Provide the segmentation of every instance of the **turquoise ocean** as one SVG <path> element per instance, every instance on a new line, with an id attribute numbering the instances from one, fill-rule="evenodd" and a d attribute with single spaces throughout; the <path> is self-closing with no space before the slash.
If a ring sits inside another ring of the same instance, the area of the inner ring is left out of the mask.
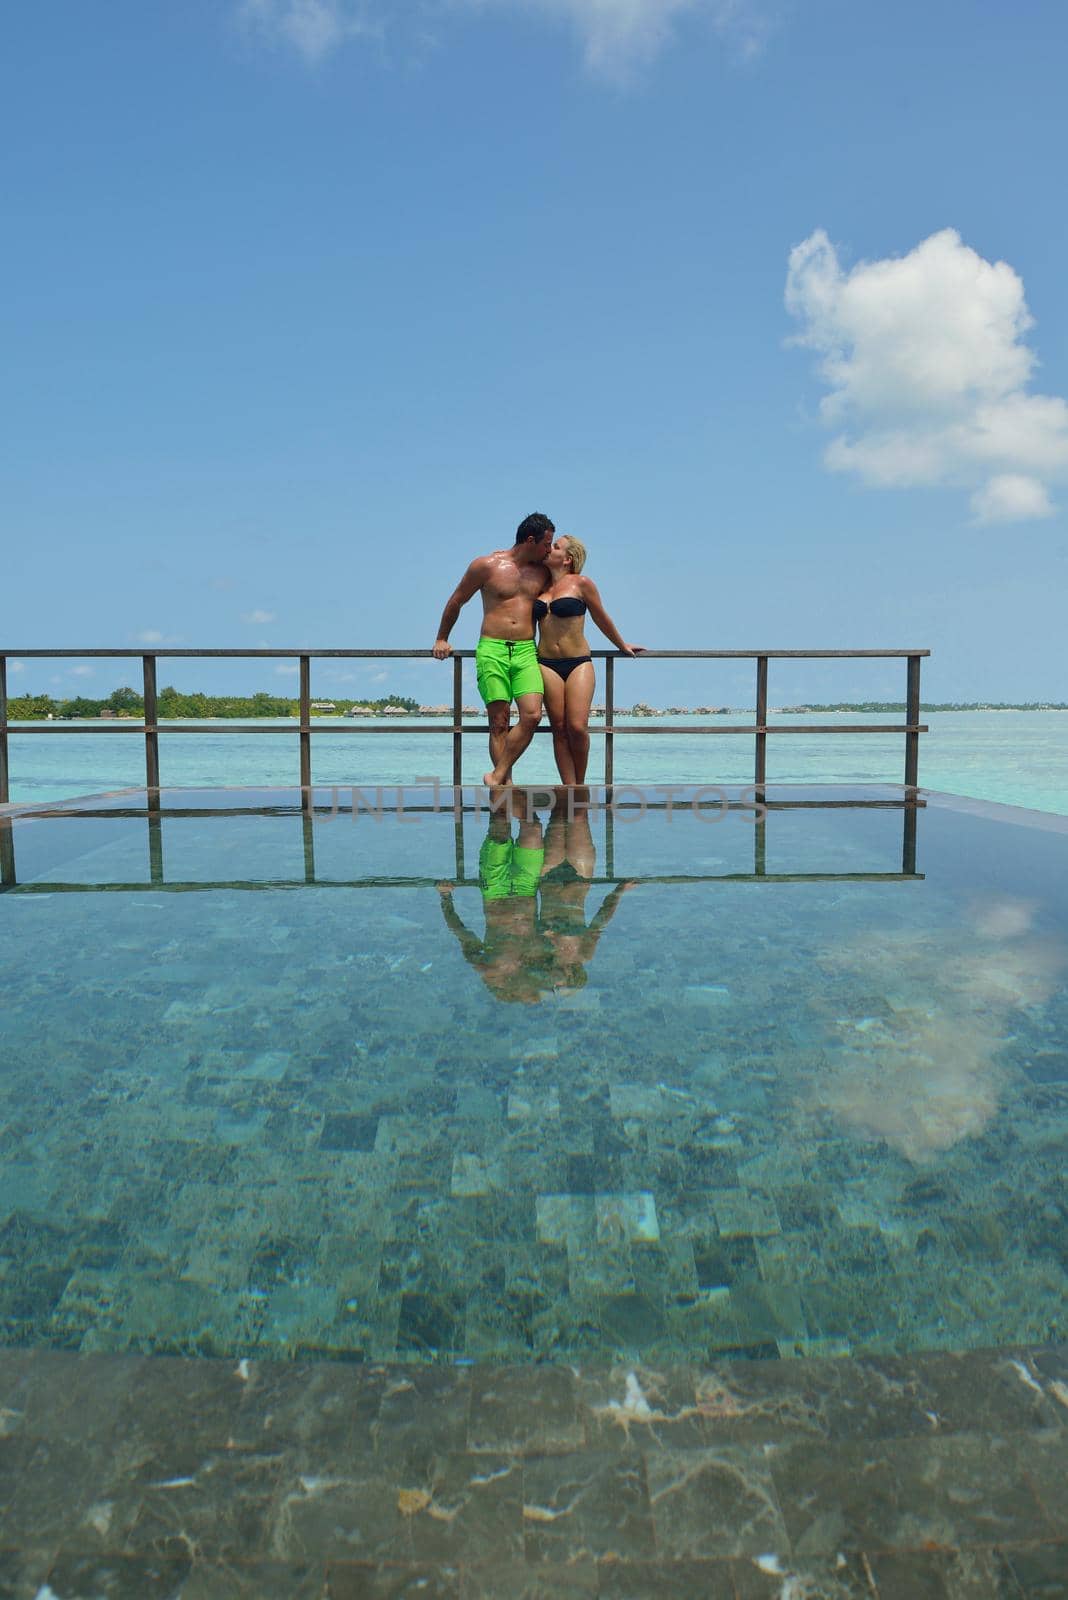
<path id="1" fill-rule="evenodd" d="M 925 713 L 931 731 L 921 739 L 919 778 L 925 788 L 1068 815 L 1068 712 L 975 712 Z M 10 738 L 11 800 L 16 803 L 41 803 L 144 784 L 144 749 L 137 733 L 20 735 L 15 724 Z M 316 784 L 406 784 L 436 776 L 447 782 L 451 772 L 451 743 L 444 721 L 413 718 L 393 731 L 371 734 L 357 722 L 318 718 L 313 743 L 313 774 Z M 214 736 L 212 730 L 244 725 L 206 721 L 195 734 L 160 734 L 161 781 L 166 788 L 291 786 L 298 780 L 298 751 L 294 722 L 251 724 L 248 732 Z M 768 742 L 768 783 L 821 783 L 902 782 L 904 737 L 887 734 L 836 736 L 835 727 L 852 722 L 901 722 L 897 714 L 842 713 L 801 719 L 771 718 L 772 724 L 788 730 L 792 721 L 826 722 L 827 734 L 772 736 Z M 674 717 L 619 725 L 672 731 L 618 735 L 615 744 L 615 783 L 747 783 L 752 777 L 753 737 L 699 735 L 690 730 L 710 718 Z M 550 737 L 539 734 L 517 770 L 517 777 L 535 784 L 555 779 Z M 464 782 L 478 782 L 485 765 L 485 743 L 473 734 L 464 739 Z M 603 737 L 594 721 L 590 781 L 599 782 L 603 774 Z M 752 724 L 752 712 L 740 711 L 713 720 L 719 726 Z M 435 733 L 415 733 L 415 726 L 435 728 Z"/>

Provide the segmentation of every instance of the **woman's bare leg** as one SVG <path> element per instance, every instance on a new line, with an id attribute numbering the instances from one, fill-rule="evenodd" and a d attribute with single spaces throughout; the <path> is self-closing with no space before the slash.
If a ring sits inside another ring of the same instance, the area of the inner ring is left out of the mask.
<path id="1" fill-rule="evenodd" d="M 542 662 L 541 666 L 544 685 L 544 703 L 551 727 L 555 760 L 562 783 L 573 786 L 577 781 L 567 733 L 565 704 L 567 685 L 560 675 Z"/>
<path id="2" fill-rule="evenodd" d="M 595 673 L 592 661 L 575 668 L 570 674 L 565 685 L 565 728 L 574 776 L 569 781 L 584 785 L 588 763 L 590 742 L 588 729 L 590 712 L 595 686 Z"/>

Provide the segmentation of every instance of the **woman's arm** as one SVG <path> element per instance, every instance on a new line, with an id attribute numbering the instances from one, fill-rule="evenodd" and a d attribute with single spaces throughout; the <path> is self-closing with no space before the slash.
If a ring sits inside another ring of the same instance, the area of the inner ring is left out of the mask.
<path id="1" fill-rule="evenodd" d="M 586 601 L 589 613 L 596 626 L 620 651 L 629 656 L 633 656 L 642 652 L 643 647 L 626 643 L 612 620 L 604 608 L 599 591 L 593 580 L 581 574 L 578 580 L 582 597 Z"/>

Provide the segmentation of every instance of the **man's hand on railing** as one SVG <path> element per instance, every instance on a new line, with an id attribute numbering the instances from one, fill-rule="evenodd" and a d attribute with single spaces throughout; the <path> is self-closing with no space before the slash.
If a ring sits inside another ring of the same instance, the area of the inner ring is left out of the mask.
<path id="1" fill-rule="evenodd" d="M 432 651 L 433 656 L 437 659 L 442 660 L 448 659 L 452 652 L 452 647 L 446 639 L 438 638 L 435 642 Z"/>

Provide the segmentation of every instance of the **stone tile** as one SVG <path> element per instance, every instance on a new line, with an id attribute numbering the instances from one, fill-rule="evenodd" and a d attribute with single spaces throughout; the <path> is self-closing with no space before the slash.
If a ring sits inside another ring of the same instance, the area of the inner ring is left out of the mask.
<path id="1" fill-rule="evenodd" d="M 84 1548 L 98 1549 L 103 1541 L 99 1525 L 101 1519 L 93 1514 L 94 1503 L 107 1496 L 109 1473 L 122 1472 L 129 1458 L 124 1456 L 119 1467 L 113 1458 L 110 1433 L 101 1444 L 67 1439 L 60 1428 L 51 1436 L 42 1440 L 20 1436 L 0 1442 L 0 1461 L 7 1466 L 0 1469 L 0 1546 L 56 1549 L 70 1530 L 77 1529 Z M 103 1519 L 103 1537 L 120 1545 L 140 1506 L 141 1492 L 135 1485 L 121 1511 L 109 1505 Z"/>
<path id="2" fill-rule="evenodd" d="M 403 1467 L 404 1471 L 427 1470 L 435 1456 L 463 1452 L 467 1447 L 472 1389 L 472 1368 L 411 1365 L 384 1369 L 384 1386 L 372 1434 L 375 1452 L 384 1467 Z"/>
<path id="3" fill-rule="evenodd" d="M 533 1565 L 524 1562 L 507 1565 L 488 1562 L 484 1565 L 464 1568 L 461 1575 L 460 1600 L 594 1600 L 599 1594 L 599 1568 L 592 1562 L 576 1562 L 565 1566 Z"/>
<path id="4" fill-rule="evenodd" d="M 552 1367 L 489 1368 L 476 1369 L 473 1378 L 468 1444 L 470 1450 L 546 1454 L 581 1448 L 585 1441 L 584 1430 L 578 1412 L 575 1376 L 568 1368 Z"/>
<path id="5" fill-rule="evenodd" d="M 38 1600 L 48 1571 L 54 1560 L 54 1550 L 7 1549 L 0 1547 L 0 1600 Z"/>
<path id="6" fill-rule="evenodd" d="M 526 1558 L 531 1561 L 563 1563 L 586 1560 L 651 1558 L 654 1553 L 653 1528 L 643 1462 L 633 1454 L 582 1452 L 559 1458 L 553 1457 L 529 1460 L 524 1466 L 523 1513 Z"/>
<path id="7" fill-rule="evenodd" d="M 460 1600 L 460 1575 L 458 1569 L 412 1564 L 384 1564 L 338 1563 L 328 1565 L 325 1592 L 326 1600 Z"/>
<path id="8" fill-rule="evenodd" d="M 862 1358 L 861 1370 L 886 1387 L 887 1393 L 911 1397 L 918 1413 L 937 1418 L 938 1430 L 956 1432 L 1032 1430 L 1068 1424 L 1068 1407 L 1059 1406 L 1049 1380 L 1026 1352 L 1004 1351 L 977 1351 L 958 1353 L 930 1353 L 881 1358 Z"/>
<path id="9" fill-rule="evenodd" d="M 239 1403 L 229 1419 L 228 1444 L 253 1451 L 292 1450 L 302 1451 L 320 1464 L 343 1462 L 371 1442 L 371 1433 L 389 1379 L 384 1369 L 344 1363 L 265 1362 L 249 1361 L 242 1364 L 243 1386 Z"/>
<path id="10" fill-rule="evenodd" d="M 467 1294 L 461 1290 L 432 1293 L 417 1292 L 401 1294 L 397 1342 L 398 1352 L 411 1352 L 432 1357 L 440 1353 L 461 1354 L 465 1347 Z"/>
<path id="11" fill-rule="evenodd" d="M 621 1366 L 607 1371 L 595 1369 L 580 1371 L 577 1378 L 577 1393 L 580 1413 L 589 1445 L 595 1449 L 619 1449 L 628 1443 L 643 1448 L 659 1445 L 689 1445 L 702 1442 L 696 1411 L 693 1373 L 687 1366 L 673 1366 L 658 1370 L 642 1366 L 631 1368 Z"/>
<path id="12" fill-rule="evenodd" d="M 629 1352 L 636 1357 L 654 1347 L 663 1337 L 668 1324 L 663 1309 L 652 1297 L 636 1292 L 623 1293 L 601 1296 L 599 1314 L 604 1343 L 608 1346 L 613 1355 L 623 1355 Z"/>
<path id="13" fill-rule="evenodd" d="M 516 1089 L 509 1093 L 507 1101 L 507 1117 L 511 1122 L 533 1121 L 539 1124 L 547 1120 L 560 1121 L 560 1105 L 559 1092 L 555 1087 L 540 1091 Z"/>
<path id="14" fill-rule="evenodd" d="M 792 1556 L 766 1553 L 748 1560 L 734 1563 L 732 1568 L 736 1600 L 789 1600 L 793 1597 L 801 1600 L 873 1600 L 873 1590 L 868 1578 L 866 1558 L 856 1554 L 797 1559 Z"/>
<path id="15" fill-rule="evenodd" d="M 1021 1600 L 1020 1589 L 1002 1552 L 988 1549 L 942 1551 L 895 1551 L 872 1554 L 868 1564 L 876 1583 L 879 1600 Z"/>
<path id="16" fill-rule="evenodd" d="M 503 1562 L 521 1560 L 524 1551 L 522 1467 L 514 1457 L 462 1453 L 437 1458 L 426 1481 L 427 1504 L 408 1514 L 413 1552 L 416 1560 L 449 1562 L 482 1560 L 489 1551 Z"/>
<path id="17" fill-rule="evenodd" d="M 324 1150 L 350 1152 L 369 1152 L 375 1148 L 379 1120 L 377 1116 L 337 1112 L 331 1112 L 325 1116 L 319 1140 L 319 1148 Z"/>
<path id="18" fill-rule="evenodd" d="M 660 1236 L 653 1193 L 644 1192 L 631 1194 L 598 1194 L 595 1199 L 596 1232 L 599 1241 L 655 1242 Z"/>
<path id="19" fill-rule="evenodd" d="M 936 1545 L 942 1547 L 1044 1538 L 1048 1525 L 1032 1489 L 1025 1480 L 1017 1444 L 996 1438 L 962 1436 L 946 1438 L 871 1440 L 828 1446 L 807 1444 L 773 1447 L 769 1457 L 792 1548 L 798 1555 L 860 1548 L 869 1551 Z"/>
<path id="20" fill-rule="evenodd" d="M 292 1563 L 352 1561 L 373 1565 L 380 1562 L 415 1562 L 410 1523 L 415 1507 L 426 1507 L 430 1498 L 424 1477 L 416 1472 L 408 1479 L 395 1470 L 376 1470 L 373 1459 L 351 1474 L 322 1477 L 286 1472 L 271 1512 L 269 1545 L 270 1555 Z"/>
<path id="21" fill-rule="evenodd" d="M 325 1572 L 321 1562 L 314 1560 L 295 1564 L 270 1560 L 260 1562 L 223 1564 L 197 1561 L 180 1591 L 180 1600 L 322 1600 L 326 1590 Z"/>
<path id="22" fill-rule="evenodd" d="M 458 1152 L 453 1156 L 450 1191 L 454 1197 L 476 1197 L 488 1195 L 499 1186 L 500 1178 L 495 1163 L 486 1161 L 484 1157 L 476 1153 Z"/>
<path id="23" fill-rule="evenodd" d="M 193 1560 L 187 1551 L 185 1557 L 159 1560 L 117 1554 L 86 1556 L 61 1553 L 48 1572 L 45 1593 L 49 1600 L 119 1600 L 183 1600 Z"/>
<path id="24" fill-rule="evenodd" d="M 753 1239 L 747 1236 L 733 1238 L 712 1237 L 693 1240 L 693 1254 L 698 1286 L 703 1290 L 735 1286 L 739 1282 L 761 1280 L 761 1269 Z"/>
<path id="25" fill-rule="evenodd" d="M 733 1311 L 743 1342 L 776 1341 L 803 1338 L 807 1333 L 807 1324 L 802 1308 L 800 1292 L 796 1284 L 781 1283 L 767 1284 L 752 1282 L 738 1282 L 731 1289 Z"/>
<path id="26" fill-rule="evenodd" d="M 171 1559 L 188 1553 L 191 1545 L 204 1557 L 237 1560 L 266 1556 L 269 1551 L 274 1499 L 282 1473 L 282 1460 L 276 1455 L 238 1451 L 206 1456 L 194 1451 L 182 1458 L 173 1446 L 145 1463 L 129 1486 L 121 1485 L 120 1500 L 132 1493 L 140 1497 L 140 1508 L 126 1539 L 126 1548 L 133 1554 Z"/>
<path id="27" fill-rule="evenodd" d="M 1059 1543 L 1010 1548 L 1001 1552 L 1024 1600 L 1068 1600 L 1068 1544 Z"/>
<path id="28" fill-rule="evenodd" d="M 646 1468 L 658 1549 L 669 1550 L 677 1557 L 722 1558 L 786 1548 L 786 1533 L 769 1467 L 762 1451 L 739 1446 L 724 1446 L 718 1449 L 660 1450 L 648 1454 Z"/>
<path id="29" fill-rule="evenodd" d="M 1020 1450 L 1024 1475 L 1033 1488 L 1048 1520 L 1050 1532 L 1057 1538 L 1068 1539 L 1068 1430 L 1055 1429 L 1028 1436 L 1022 1441 Z"/>
<path id="30" fill-rule="evenodd" d="M 663 1558 L 653 1562 L 618 1562 L 602 1568 L 598 1593 L 599 1600 L 699 1600 L 736 1600 L 732 1576 L 733 1563 L 722 1561 L 685 1561 Z"/>
<path id="31" fill-rule="evenodd" d="M 650 1087 L 634 1084 L 612 1084 L 609 1091 L 611 1115 L 617 1119 L 654 1119 L 664 1116 L 668 1109 L 663 1091 L 657 1086 Z"/>
<path id="32" fill-rule="evenodd" d="M 727 1188 L 712 1190 L 712 1202 L 719 1232 L 723 1237 L 772 1235 L 781 1232 L 781 1223 L 772 1196 L 749 1190 Z"/>

